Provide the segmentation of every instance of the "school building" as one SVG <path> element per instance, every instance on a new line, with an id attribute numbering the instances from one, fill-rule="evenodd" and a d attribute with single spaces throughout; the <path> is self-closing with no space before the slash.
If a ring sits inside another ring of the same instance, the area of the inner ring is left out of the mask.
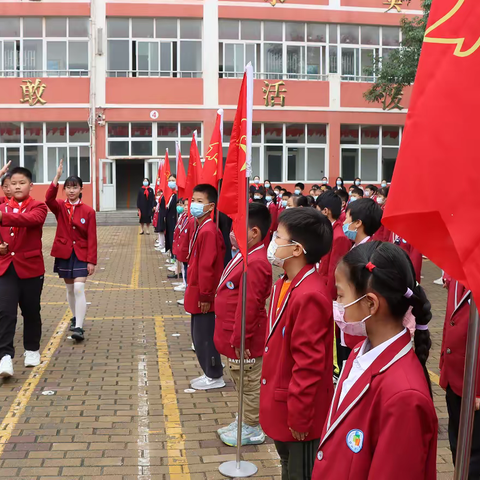
<path id="1" fill-rule="evenodd" d="M 36 199 L 43 196 L 56 171 L 59 160 L 64 157 L 67 167 L 64 175 L 80 175 L 84 181 L 84 200 L 102 212 L 136 207 L 136 196 L 145 175 L 155 181 L 159 160 L 169 150 L 171 169 L 175 173 L 175 142 L 179 141 L 186 168 L 192 133 L 197 130 L 201 157 L 205 155 L 214 125 L 217 108 L 224 108 L 224 156 L 227 149 L 245 63 L 251 62 L 254 68 L 253 173 L 274 184 L 291 185 L 299 181 L 312 185 L 327 176 L 331 185 L 339 174 L 349 183 L 359 175 L 365 185 L 391 179 L 402 136 L 411 89 L 406 89 L 402 98 L 387 99 L 375 104 L 366 103 L 363 95 L 373 80 L 370 68 L 376 56 L 385 57 L 401 44 L 400 19 L 422 14 L 418 0 L 352 0 L 2 0 L 0 7 L 0 164 L 10 161 L 33 170 Z"/>

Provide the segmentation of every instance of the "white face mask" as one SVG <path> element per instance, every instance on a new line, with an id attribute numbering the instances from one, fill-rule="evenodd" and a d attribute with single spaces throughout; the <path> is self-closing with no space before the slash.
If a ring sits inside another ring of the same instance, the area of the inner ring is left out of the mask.
<path id="1" fill-rule="evenodd" d="M 376 200 L 379 205 L 380 205 L 384 204 L 385 200 L 381 197 L 377 197 Z"/>
<path id="2" fill-rule="evenodd" d="M 275 255 L 278 248 L 290 246 L 300 245 L 301 246 L 298 242 L 292 241 L 288 244 L 284 245 L 278 245 L 275 240 L 277 236 L 275 232 L 267 250 L 267 257 L 270 263 L 275 266 L 282 268 L 284 268 L 285 261 L 289 259 L 294 257 L 294 255 L 284 258 L 279 258 Z M 305 254 L 307 252 L 302 248 Z"/>

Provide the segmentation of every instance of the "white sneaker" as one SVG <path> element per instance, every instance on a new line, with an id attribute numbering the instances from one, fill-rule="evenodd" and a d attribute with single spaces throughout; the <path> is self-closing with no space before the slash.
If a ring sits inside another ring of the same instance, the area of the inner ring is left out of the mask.
<path id="1" fill-rule="evenodd" d="M 443 277 L 442 277 L 438 279 L 433 282 L 434 284 L 443 286 L 444 282 L 443 281 Z"/>
<path id="2" fill-rule="evenodd" d="M 193 341 L 191 345 L 191 349 L 194 353 L 196 351 L 195 348 Z"/>
<path id="3" fill-rule="evenodd" d="M 12 359 L 10 355 L 6 355 L 4 356 L 3 356 L 0 362 L 0 377 L 4 378 L 8 378 L 14 375 Z"/>
<path id="4" fill-rule="evenodd" d="M 177 304 L 180 305 L 182 305 L 183 307 L 184 303 L 184 299 L 179 299 L 178 301 L 177 299 Z"/>
<path id="5" fill-rule="evenodd" d="M 168 270 L 171 272 L 176 273 L 176 269 L 177 270 L 175 266 L 172 266 L 168 267 Z"/>
<path id="6" fill-rule="evenodd" d="M 25 357 L 24 363 L 25 367 L 35 367 L 41 364 L 41 358 L 40 353 L 39 351 L 25 351 L 24 355 Z"/>
<path id="7" fill-rule="evenodd" d="M 196 381 L 198 382 L 192 382 L 191 386 L 192 386 L 193 389 L 198 390 L 205 390 L 216 389 L 225 387 L 225 383 L 222 377 L 215 379 L 210 378 L 206 376 L 201 380 Z"/>
<path id="8" fill-rule="evenodd" d="M 219 428 L 217 431 L 218 435 L 222 435 L 230 431 L 237 430 L 238 422 L 238 415 L 237 417 L 232 423 L 225 427 Z"/>
<path id="9" fill-rule="evenodd" d="M 161 244 L 160 243 L 157 239 L 154 244 L 156 248 L 157 247 Z"/>
<path id="10" fill-rule="evenodd" d="M 191 385 L 196 382 L 201 381 L 205 378 L 206 378 L 206 375 L 204 374 L 191 380 L 190 383 Z"/>
<path id="11" fill-rule="evenodd" d="M 165 253 L 165 249 L 159 246 L 157 246 L 153 249 L 156 251 L 158 251 L 162 253 Z"/>
<path id="12" fill-rule="evenodd" d="M 174 286 L 174 291 L 179 292 L 185 292 L 186 288 L 187 287 L 183 284 L 175 287 Z"/>

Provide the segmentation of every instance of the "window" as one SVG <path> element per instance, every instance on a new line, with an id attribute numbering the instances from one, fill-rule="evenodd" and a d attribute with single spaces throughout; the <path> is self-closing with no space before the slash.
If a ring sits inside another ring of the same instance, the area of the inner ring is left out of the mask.
<path id="1" fill-rule="evenodd" d="M 28 17 L 22 18 L 14 17 L 0 18 L 0 76 L 34 77 L 51 76 L 87 76 L 89 67 L 88 50 L 89 40 L 89 19 L 85 17 L 50 17 L 46 18 L 36 17 Z"/>
<path id="2" fill-rule="evenodd" d="M 201 77 L 203 68 L 202 59 L 202 21 L 198 19 L 152 18 L 113 18 L 107 18 L 107 75 L 111 77 L 162 77 Z"/>
<path id="3" fill-rule="evenodd" d="M 219 56 L 220 60 L 219 73 L 221 78 L 242 77 L 245 65 L 251 62 L 257 78 L 268 79 L 324 79 L 330 73 L 340 73 L 343 80 L 374 81 L 371 70 L 375 60 L 380 56 L 385 56 L 400 45 L 400 29 L 396 27 L 388 27 L 292 22 L 253 21 L 219 19 Z"/>
<path id="4" fill-rule="evenodd" d="M 182 158 L 184 162 L 186 171 L 188 166 L 190 147 L 194 131 L 197 131 L 197 142 L 200 155 L 202 156 L 202 123 L 153 123 L 109 123 L 108 126 L 107 152 L 109 157 L 125 157 L 129 156 L 152 157 L 163 157 L 168 149 L 171 170 L 174 174 L 176 171 L 176 142 L 179 142 Z"/>
<path id="5" fill-rule="evenodd" d="M 33 122 L 13 122 L 9 123 L 0 123 L 0 165 L 4 166 L 7 161 L 12 160 L 12 168 L 16 166 L 23 166 L 32 171 L 34 183 L 49 183 L 55 175 L 60 161 L 63 157 L 66 166 L 61 180 L 65 180 L 69 175 L 79 175 L 85 183 L 90 182 L 90 129 L 87 123 L 79 122 L 51 122 L 47 123 Z"/>
<path id="6" fill-rule="evenodd" d="M 319 181 L 326 173 L 326 160 L 327 126 L 323 124 L 310 124 L 254 123 L 252 129 L 252 176 L 258 175 L 262 178 L 275 182 Z M 223 148 L 225 161 L 228 149 L 232 128 L 232 123 L 225 123 L 224 128 Z"/>
<path id="7" fill-rule="evenodd" d="M 401 141 L 402 127 L 394 126 L 373 126 L 341 125 L 341 174 L 346 182 L 352 182 L 357 177 L 362 178 L 363 183 L 372 182 L 379 182 L 383 179 L 391 181 Z"/>

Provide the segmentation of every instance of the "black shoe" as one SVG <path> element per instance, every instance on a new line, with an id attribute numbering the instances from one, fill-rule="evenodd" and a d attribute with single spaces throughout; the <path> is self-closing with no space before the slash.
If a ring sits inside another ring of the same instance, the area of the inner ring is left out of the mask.
<path id="1" fill-rule="evenodd" d="M 76 340 L 76 341 L 80 342 L 84 340 L 84 331 L 82 328 L 78 327 L 74 329 L 72 335 L 71 334 L 72 339 Z"/>
<path id="2" fill-rule="evenodd" d="M 174 273 L 170 274 L 168 274 L 167 277 L 169 279 L 183 279 L 183 277 L 181 273 L 178 275 Z"/>
<path id="3" fill-rule="evenodd" d="M 70 320 L 71 323 L 69 329 L 70 331 L 74 331 L 76 324 L 76 318 L 74 317 L 73 316 Z"/>

